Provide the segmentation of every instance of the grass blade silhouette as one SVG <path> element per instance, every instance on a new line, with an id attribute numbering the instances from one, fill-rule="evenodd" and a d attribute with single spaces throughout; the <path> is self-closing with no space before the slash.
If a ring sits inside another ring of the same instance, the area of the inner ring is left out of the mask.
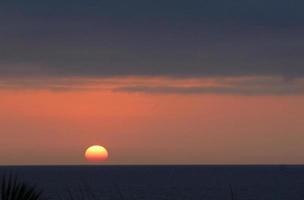
<path id="1" fill-rule="evenodd" d="M 230 199 L 233 200 L 237 200 L 235 192 L 234 192 L 232 187 L 229 183 L 229 185 Z"/>
<path id="2" fill-rule="evenodd" d="M 42 196 L 42 192 L 35 187 L 27 184 L 27 183 L 19 181 L 17 177 L 11 174 L 7 175 L 6 175 L 1 178 L 1 187 L 0 185 L 1 200 L 41 200 Z"/>

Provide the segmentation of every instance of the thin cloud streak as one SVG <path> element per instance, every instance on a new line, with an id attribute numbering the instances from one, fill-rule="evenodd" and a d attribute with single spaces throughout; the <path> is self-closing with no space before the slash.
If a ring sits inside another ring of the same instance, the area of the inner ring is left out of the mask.
<path id="1" fill-rule="evenodd" d="M 66 91 L 72 91 L 76 90 L 81 91 L 102 91 L 119 92 L 136 93 L 159 94 L 225 94 L 248 95 L 304 95 L 304 78 L 291 79 L 287 79 L 283 77 L 275 76 L 251 76 L 247 77 L 243 77 L 223 77 L 201 78 L 179 78 L 157 77 L 127 77 L 105 78 L 81 78 L 83 77 L 65 78 L 29 79 L 2 79 L 0 82 L 0 89 L 27 90 L 44 90 L 61 92 Z"/>

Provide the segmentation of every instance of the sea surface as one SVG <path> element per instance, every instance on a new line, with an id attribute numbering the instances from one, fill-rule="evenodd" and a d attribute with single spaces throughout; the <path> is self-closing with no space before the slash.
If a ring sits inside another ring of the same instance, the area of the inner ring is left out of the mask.
<path id="1" fill-rule="evenodd" d="M 208 166 L 52 166 L 0 167 L 0 175 L 11 173 L 17 174 L 20 180 L 23 180 L 30 184 L 35 185 L 44 191 L 43 196 L 47 199 L 51 200 L 68 199 L 69 195 L 74 195 L 73 199 L 112 200 L 304 200 L 304 166 L 213 166 Z"/>

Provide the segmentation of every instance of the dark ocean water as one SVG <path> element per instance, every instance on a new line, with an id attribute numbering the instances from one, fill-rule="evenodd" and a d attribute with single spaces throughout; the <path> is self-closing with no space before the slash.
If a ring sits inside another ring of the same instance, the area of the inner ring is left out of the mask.
<path id="1" fill-rule="evenodd" d="M 167 199 L 178 200 L 255 200 L 304 200 L 304 166 L 43 166 L 28 166 L 26 167 L 0 167 L 0 174 L 12 172 L 27 182 L 36 185 L 44 191 L 44 196 L 48 199 L 57 199 L 64 198 L 70 190 L 77 196 L 81 197 L 81 195 L 97 200 L 163 200 Z"/>

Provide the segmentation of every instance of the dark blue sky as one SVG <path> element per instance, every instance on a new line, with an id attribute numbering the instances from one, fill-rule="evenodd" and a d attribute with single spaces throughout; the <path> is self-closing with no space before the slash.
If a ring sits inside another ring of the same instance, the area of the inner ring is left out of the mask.
<path id="1" fill-rule="evenodd" d="M 302 77 L 304 73 L 304 23 L 303 1 L 288 0 L 239 0 L 229 1 L 225 0 L 151 1 L 120 1 L 114 0 L 100 1 L 58 1 L 12 1 L 0 3 L 0 76 L 4 77 L 17 76 L 93 76 L 138 75 L 187 76 L 229 76 L 252 75 L 276 75 L 290 77 Z"/>

